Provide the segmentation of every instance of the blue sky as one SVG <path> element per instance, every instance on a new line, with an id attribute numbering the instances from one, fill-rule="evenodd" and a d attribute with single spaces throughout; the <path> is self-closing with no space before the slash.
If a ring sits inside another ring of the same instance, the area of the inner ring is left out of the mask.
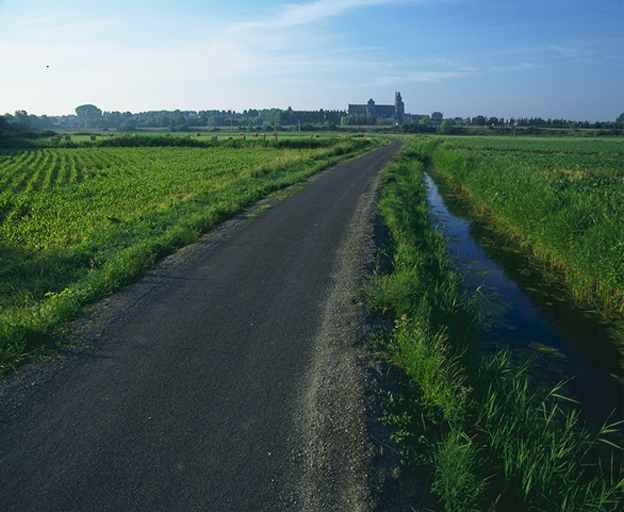
<path id="1" fill-rule="evenodd" d="M 439 109 L 449 116 L 478 115 L 563 117 L 577 119 L 612 120 L 624 110 L 624 0 L 320 0 L 210 1 L 188 0 L 80 1 L 0 0 L 0 113 L 23 109 L 39 114 L 70 114 L 78 103 L 94 103 L 106 110 L 209 109 L 243 109 L 252 107 L 345 108 L 349 102 L 364 102 L 371 96 L 379 102 L 392 102 L 395 89 L 402 91 L 408 112 L 425 114 Z"/>

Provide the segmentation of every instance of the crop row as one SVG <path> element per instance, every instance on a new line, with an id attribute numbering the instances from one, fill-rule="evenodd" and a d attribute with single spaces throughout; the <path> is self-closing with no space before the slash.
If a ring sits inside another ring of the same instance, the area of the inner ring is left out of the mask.
<path id="1" fill-rule="evenodd" d="M 10 152 L 0 155 L 0 193 L 9 191 L 13 194 L 18 194 L 24 191 L 29 193 L 41 191 L 50 191 L 69 184 L 81 182 L 97 174 L 100 170 L 116 166 L 122 166 L 128 163 L 128 159 L 100 150 L 39 149 Z"/>

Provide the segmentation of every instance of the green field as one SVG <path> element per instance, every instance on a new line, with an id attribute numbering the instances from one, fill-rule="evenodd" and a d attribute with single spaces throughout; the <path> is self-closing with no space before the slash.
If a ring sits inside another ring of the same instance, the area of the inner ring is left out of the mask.
<path id="1" fill-rule="evenodd" d="M 457 137 L 436 139 L 427 149 L 435 171 L 463 189 L 477 206 L 484 208 L 500 230 L 519 239 L 539 258 L 563 270 L 570 290 L 579 302 L 592 305 L 607 315 L 624 313 L 624 139 L 578 139 L 570 138 L 548 139 L 529 138 Z"/>
<path id="2" fill-rule="evenodd" d="M 50 343 L 52 336 L 63 323 L 77 314 L 82 306 L 131 281 L 162 256 L 196 239 L 200 234 L 268 193 L 296 182 L 339 160 L 362 151 L 373 145 L 369 139 L 326 139 L 314 149 L 263 146 L 188 148 L 181 147 L 55 148 L 3 150 L 0 154 L 0 349 L 0 370 L 5 370 L 37 353 Z"/>

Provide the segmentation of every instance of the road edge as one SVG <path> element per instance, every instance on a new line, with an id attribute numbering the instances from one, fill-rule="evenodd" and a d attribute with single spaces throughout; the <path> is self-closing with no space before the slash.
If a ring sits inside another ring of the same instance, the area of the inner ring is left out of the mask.
<path id="1" fill-rule="evenodd" d="M 359 199 L 350 224 L 337 253 L 336 263 L 332 272 L 335 282 L 326 302 L 314 349 L 312 365 L 304 398 L 304 413 L 301 426 L 305 441 L 305 458 L 302 488 L 303 511 L 343 510 L 362 512 L 374 509 L 375 499 L 369 484 L 373 451 L 369 440 L 366 374 L 361 362 L 366 352 L 365 340 L 368 336 L 367 310 L 361 296 L 361 291 L 376 256 L 375 225 L 378 198 L 383 170 L 392 160 L 399 150 L 400 144 L 396 143 L 390 147 L 391 155 Z"/>

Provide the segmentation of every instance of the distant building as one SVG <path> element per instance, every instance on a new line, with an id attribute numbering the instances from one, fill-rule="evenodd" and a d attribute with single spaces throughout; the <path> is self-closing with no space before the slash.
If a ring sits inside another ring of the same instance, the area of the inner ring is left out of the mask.
<path id="1" fill-rule="evenodd" d="M 403 124 L 405 117 L 405 106 L 400 92 L 396 92 L 394 105 L 377 105 L 374 100 L 370 99 L 367 104 L 350 104 L 348 108 L 348 115 L 351 124 L 365 124 L 390 123 Z"/>
<path id="2" fill-rule="evenodd" d="M 397 91 L 395 94 L 395 113 L 396 121 L 400 124 L 404 123 L 405 113 L 405 106 L 400 92 Z"/>

